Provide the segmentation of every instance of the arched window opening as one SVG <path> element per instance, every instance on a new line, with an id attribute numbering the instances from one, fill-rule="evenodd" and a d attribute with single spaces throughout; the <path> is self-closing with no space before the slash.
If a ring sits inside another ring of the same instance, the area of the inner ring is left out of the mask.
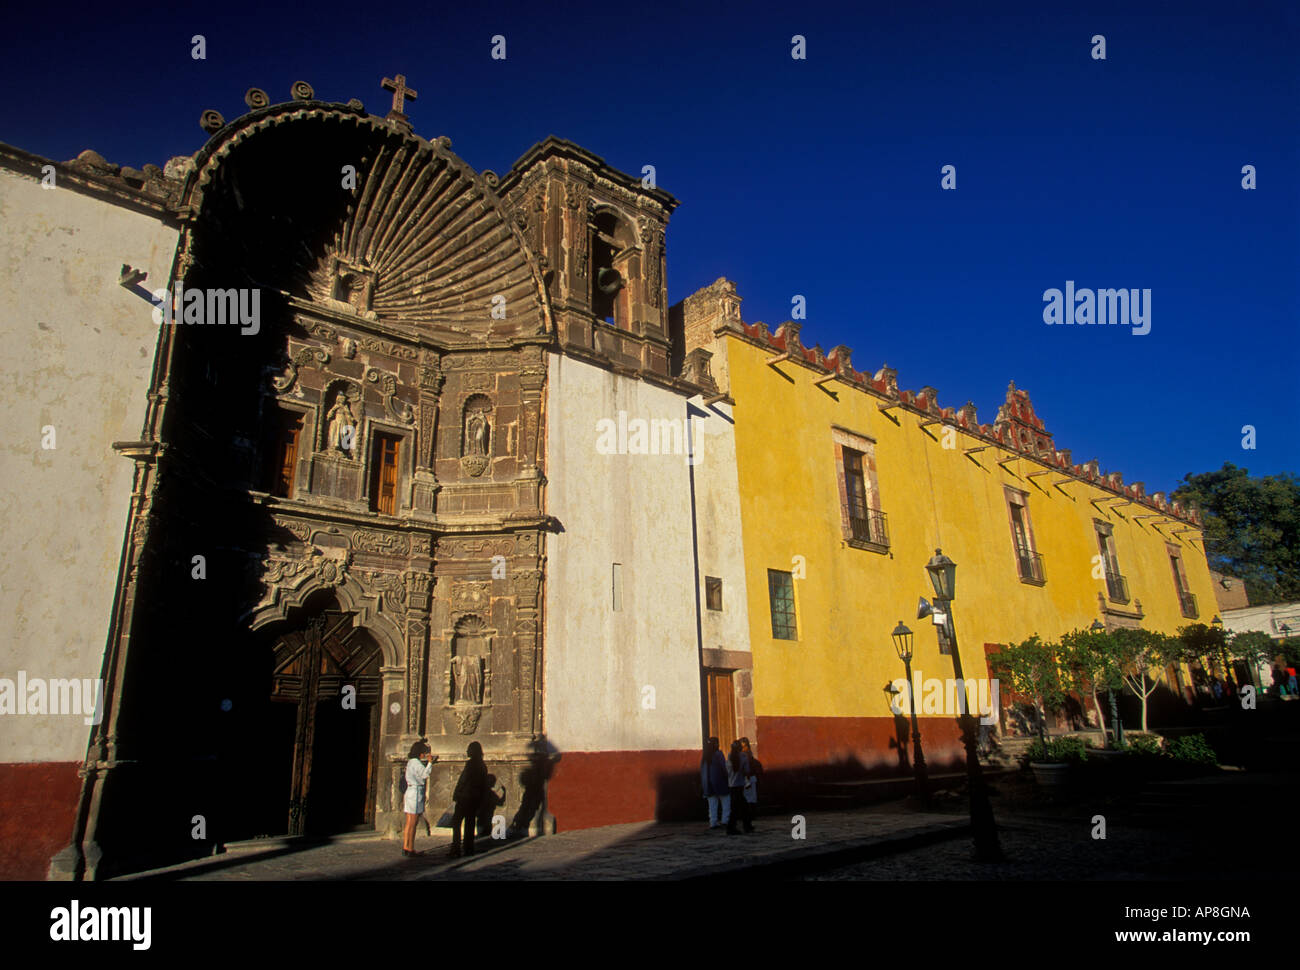
<path id="1" fill-rule="evenodd" d="M 627 280 L 619 267 L 626 264 L 626 256 L 632 248 L 632 234 L 627 225 L 611 212 L 600 212 L 593 218 L 591 250 L 592 267 L 591 282 L 592 287 L 591 302 L 594 315 L 600 320 L 622 329 L 629 329 L 628 317 Z"/>

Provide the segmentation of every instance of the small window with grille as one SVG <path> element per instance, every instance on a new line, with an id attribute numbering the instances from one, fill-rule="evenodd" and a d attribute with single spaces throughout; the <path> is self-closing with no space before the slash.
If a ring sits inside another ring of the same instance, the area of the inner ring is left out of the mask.
<path id="1" fill-rule="evenodd" d="M 775 639 L 797 640 L 797 632 L 792 573 L 768 569 L 772 634 Z"/>

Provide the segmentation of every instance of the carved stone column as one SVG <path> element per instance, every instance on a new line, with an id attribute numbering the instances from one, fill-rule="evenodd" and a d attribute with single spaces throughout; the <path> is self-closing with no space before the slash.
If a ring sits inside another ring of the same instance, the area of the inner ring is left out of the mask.
<path id="1" fill-rule="evenodd" d="M 540 569 L 530 568 L 517 571 L 511 580 L 515 599 L 516 658 L 519 672 L 515 685 L 517 720 L 516 730 L 525 734 L 536 734 L 539 726 L 537 716 L 541 708 L 541 694 L 539 652 L 539 604 L 542 573 Z"/>
<path id="2" fill-rule="evenodd" d="M 547 362 L 544 350 L 539 346 L 527 346 L 522 350 L 523 364 L 520 373 L 522 431 L 520 445 L 521 474 L 517 500 L 519 510 L 540 510 L 540 494 L 542 455 L 542 431 L 540 424 L 542 409 L 542 394 L 546 379 Z"/>
<path id="3" fill-rule="evenodd" d="M 433 463 L 436 457 L 436 438 L 440 394 L 444 380 L 439 358 L 431 354 L 419 368 L 419 394 L 417 447 L 412 498 L 413 517 L 432 519 L 436 511 L 436 497 L 440 487 L 433 470 Z"/>
<path id="4" fill-rule="evenodd" d="M 432 576 L 426 572 L 409 571 L 405 575 L 407 590 L 407 609 L 406 634 L 408 663 L 407 668 L 407 731 L 410 736 L 419 737 L 424 733 L 426 720 L 426 709 L 428 622 Z"/>

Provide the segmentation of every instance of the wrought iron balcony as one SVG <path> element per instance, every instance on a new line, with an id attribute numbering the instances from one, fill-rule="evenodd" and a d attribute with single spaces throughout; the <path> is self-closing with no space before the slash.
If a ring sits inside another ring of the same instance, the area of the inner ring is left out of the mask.
<path id="1" fill-rule="evenodd" d="M 1109 598 L 1113 601 L 1126 604 L 1130 601 L 1129 587 L 1125 577 L 1117 573 L 1107 570 L 1106 579 Z"/>
<path id="2" fill-rule="evenodd" d="M 1181 604 L 1183 617 L 1191 619 L 1196 619 L 1199 615 L 1196 596 L 1190 592 L 1179 590 L 1179 596 Z"/>
<path id="3" fill-rule="evenodd" d="M 867 510 L 864 517 L 851 514 L 849 519 L 852 538 L 857 541 L 883 546 L 889 545 L 886 513 L 876 510 Z"/>
<path id="4" fill-rule="evenodd" d="M 1017 557 L 1020 579 L 1024 582 L 1040 585 L 1045 584 L 1045 574 L 1041 554 L 1022 549 L 1017 551 Z"/>

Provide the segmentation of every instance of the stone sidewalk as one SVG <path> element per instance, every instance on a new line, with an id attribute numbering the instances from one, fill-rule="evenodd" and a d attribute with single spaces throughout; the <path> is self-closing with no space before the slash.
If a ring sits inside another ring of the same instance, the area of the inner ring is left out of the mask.
<path id="1" fill-rule="evenodd" d="M 729 836 L 702 823 L 635 823 L 574 831 L 501 843 L 488 839 L 477 841 L 474 857 L 451 860 L 448 853 L 449 831 L 435 829 L 432 837 L 417 837 L 417 848 L 427 854 L 411 859 L 402 858 L 400 842 L 374 836 L 345 838 L 322 844 L 279 843 L 263 850 L 247 845 L 218 856 L 121 878 L 132 880 L 315 881 L 368 880 L 677 880 L 723 878 L 741 873 L 780 879 L 837 865 L 846 865 L 963 836 L 969 826 L 965 815 L 907 811 L 899 802 L 846 811 L 804 813 L 805 839 L 792 838 L 791 816 L 760 816 L 754 833 Z"/>

